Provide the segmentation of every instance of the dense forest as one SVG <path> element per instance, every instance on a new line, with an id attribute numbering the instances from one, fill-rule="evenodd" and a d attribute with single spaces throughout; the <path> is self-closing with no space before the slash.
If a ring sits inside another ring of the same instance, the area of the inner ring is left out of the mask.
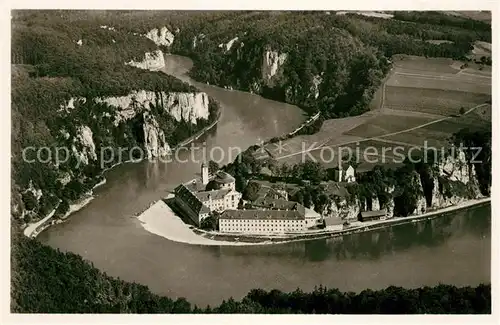
<path id="1" fill-rule="evenodd" d="M 35 240 L 26 238 L 21 234 L 14 234 L 12 242 L 12 266 L 11 311 L 18 313 L 213 313 L 320 314 L 442 314 L 462 314 L 491 313 L 491 286 L 483 284 L 476 287 L 458 287 L 447 285 L 409 289 L 392 286 L 382 290 L 364 290 L 360 293 L 342 292 L 336 289 L 328 289 L 320 286 L 311 292 L 304 292 L 299 289 L 289 293 L 276 290 L 267 291 L 259 289 L 251 290 L 242 300 L 236 300 L 229 297 L 218 306 L 195 306 L 184 298 L 173 299 L 154 294 L 145 286 L 114 278 L 99 270 L 76 254 L 60 252 Z"/>
<path id="2" fill-rule="evenodd" d="M 215 19 L 194 19 L 190 25 L 181 28 L 172 47 L 172 52 L 190 56 L 194 61 L 194 69 L 190 72 L 195 79 L 213 84 L 257 92 L 267 97 L 295 104 L 311 112 L 321 111 L 326 119 L 360 114 L 365 111 L 376 89 L 389 69 L 392 54 L 405 54 L 432 57 L 446 57 L 465 61 L 476 40 L 491 42 L 491 25 L 466 18 L 447 15 L 439 12 L 395 12 L 392 20 L 355 14 L 337 15 L 333 12 L 234 12 L 226 15 L 218 14 Z M 280 61 L 274 74 L 264 75 L 269 61 Z M 440 44 L 433 44 L 428 40 L 444 40 L 451 41 Z"/>

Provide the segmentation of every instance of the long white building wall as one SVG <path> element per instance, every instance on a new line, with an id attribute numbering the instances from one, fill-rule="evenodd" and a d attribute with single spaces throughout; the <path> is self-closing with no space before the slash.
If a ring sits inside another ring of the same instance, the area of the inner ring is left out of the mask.
<path id="1" fill-rule="evenodd" d="M 307 225 L 306 220 L 279 220 L 267 219 L 263 220 L 247 219 L 219 219 L 219 229 L 221 232 L 232 233 L 264 234 L 292 232 L 301 232 L 307 230 Z"/>

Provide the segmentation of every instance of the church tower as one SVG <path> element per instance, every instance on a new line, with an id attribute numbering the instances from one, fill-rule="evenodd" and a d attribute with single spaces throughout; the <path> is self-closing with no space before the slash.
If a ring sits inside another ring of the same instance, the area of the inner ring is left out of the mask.
<path id="1" fill-rule="evenodd" d="M 202 183 L 203 185 L 207 185 L 208 183 L 209 177 L 208 164 L 204 161 L 201 166 L 201 171 Z"/>
<path id="2" fill-rule="evenodd" d="M 338 168 L 338 177 L 337 182 L 342 182 L 343 180 L 343 176 L 344 176 L 343 174 L 342 159 L 339 159 Z"/>

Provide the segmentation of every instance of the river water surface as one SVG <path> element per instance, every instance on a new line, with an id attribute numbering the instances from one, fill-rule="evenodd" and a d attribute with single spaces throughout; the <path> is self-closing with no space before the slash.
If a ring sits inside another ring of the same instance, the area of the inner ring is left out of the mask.
<path id="1" fill-rule="evenodd" d="M 148 208 L 149 204 L 163 197 L 179 183 L 190 180 L 199 170 L 199 162 L 181 162 L 160 163 L 143 162 L 118 166 L 106 173 L 107 183 L 95 191 L 96 197 L 89 205 L 72 215 L 67 222 L 51 227 L 37 237 L 43 242 L 53 247 L 79 254 L 109 275 L 147 285 L 153 292 L 172 297 L 185 297 L 191 302 L 202 306 L 217 304 L 231 296 L 239 300 L 252 288 L 294 290 L 298 287 L 307 291 L 320 284 L 342 290 L 360 291 L 367 288 L 380 289 L 390 285 L 413 287 L 443 283 L 461 286 L 490 282 L 491 209 L 489 205 L 461 211 L 433 220 L 387 228 L 382 230 L 337 238 L 276 245 L 235 247 L 200 246 L 177 243 L 147 232 L 134 215 Z M 219 125 L 198 141 L 206 141 L 208 149 L 217 146 L 224 148 L 237 146 L 243 149 L 260 141 L 294 130 L 305 118 L 301 110 L 294 106 L 267 100 L 253 94 L 227 90 L 191 81 L 185 74 L 191 66 L 191 60 L 176 56 L 166 56 L 166 72 L 191 83 L 219 101 L 223 107 Z"/>

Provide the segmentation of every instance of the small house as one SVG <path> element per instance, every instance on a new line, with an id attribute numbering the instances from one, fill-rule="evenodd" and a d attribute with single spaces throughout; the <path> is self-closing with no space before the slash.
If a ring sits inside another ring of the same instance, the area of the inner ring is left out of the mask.
<path id="1" fill-rule="evenodd" d="M 385 218 L 387 214 L 387 210 L 385 209 L 381 209 L 383 210 L 371 211 L 363 211 L 361 212 L 360 221 L 364 222 L 369 221 L 384 219 L 386 219 Z"/>

